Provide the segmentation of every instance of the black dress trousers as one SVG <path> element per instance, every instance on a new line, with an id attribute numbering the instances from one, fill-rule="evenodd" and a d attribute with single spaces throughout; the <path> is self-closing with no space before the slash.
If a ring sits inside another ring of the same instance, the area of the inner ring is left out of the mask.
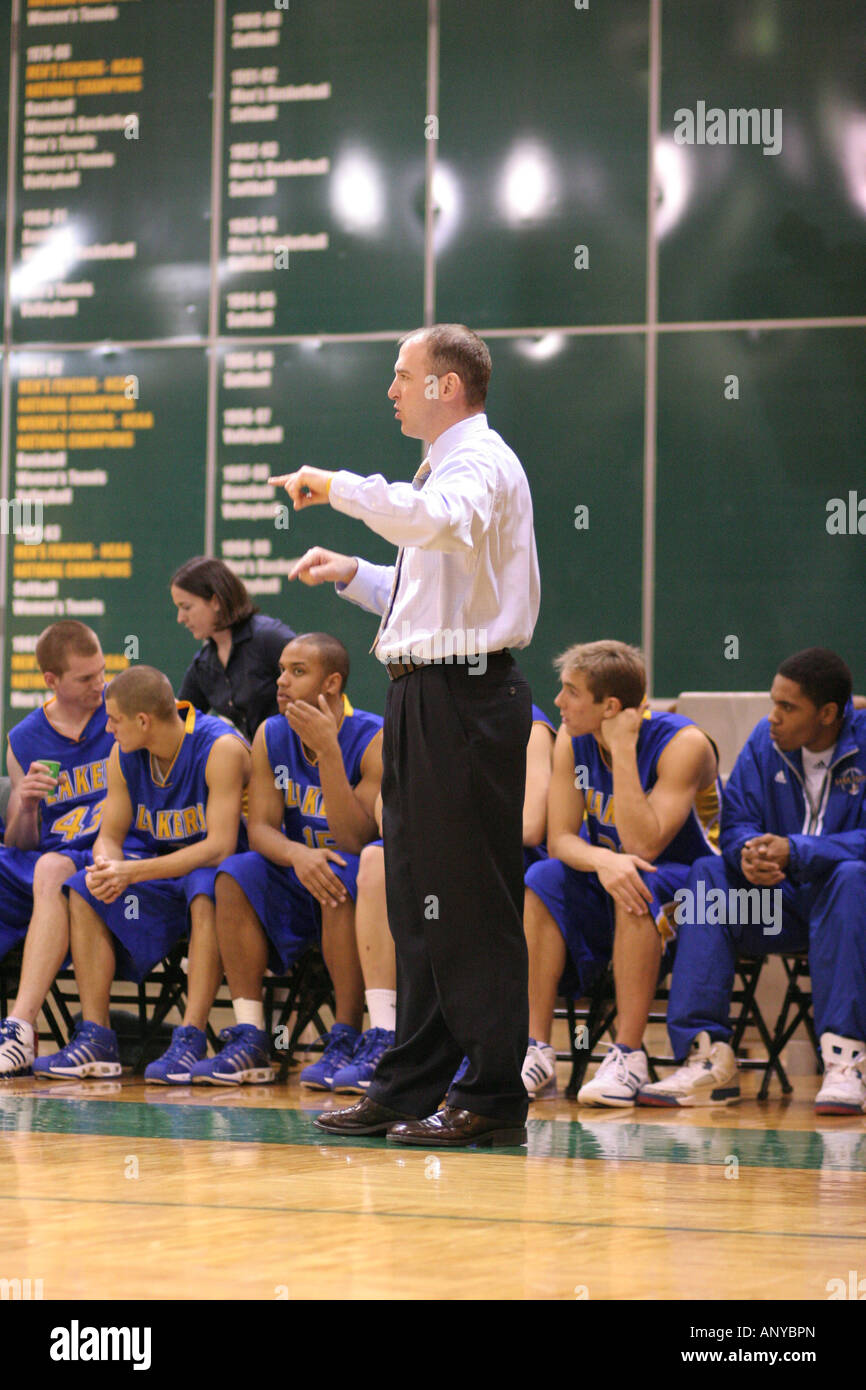
<path id="1" fill-rule="evenodd" d="M 382 794 L 388 916 L 397 956 L 397 1042 L 380 1063 L 368 1093 L 382 1106 L 420 1117 L 434 1113 L 443 1098 L 464 1055 L 469 1058 L 469 1070 L 452 1094 L 452 1104 L 511 1125 L 524 1123 L 528 1098 L 520 1076 L 528 1041 L 528 961 L 523 926 L 524 877 L 522 823 L 531 705 L 529 685 L 509 653 L 489 654 L 483 675 L 465 664 L 427 664 L 388 686 L 384 728 Z"/>

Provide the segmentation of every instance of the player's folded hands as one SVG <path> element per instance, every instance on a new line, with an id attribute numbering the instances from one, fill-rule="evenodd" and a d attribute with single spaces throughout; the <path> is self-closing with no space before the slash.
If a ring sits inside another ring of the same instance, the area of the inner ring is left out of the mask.
<path id="1" fill-rule="evenodd" d="M 130 884 L 128 861 L 115 861 L 99 856 L 95 860 L 93 865 L 86 867 L 86 882 L 88 890 L 97 900 L 108 903 L 113 902 Z"/>

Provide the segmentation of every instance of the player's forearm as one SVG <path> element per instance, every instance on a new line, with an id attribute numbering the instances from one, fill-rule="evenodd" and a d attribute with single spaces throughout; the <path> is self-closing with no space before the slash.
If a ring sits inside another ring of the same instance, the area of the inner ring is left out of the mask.
<path id="1" fill-rule="evenodd" d="M 593 845 L 576 834 L 567 832 L 548 837 L 548 852 L 551 857 L 559 860 L 575 870 L 582 872 L 597 872 L 613 851 Z"/>
<path id="2" fill-rule="evenodd" d="M 335 751 L 320 755 L 319 768 L 323 799 L 329 831 L 339 846 L 351 853 L 359 854 L 361 850 L 378 833 L 375 821 L 358 799 L 346 776 L 341 752 L 338 745 Z"/>
<path id="3" fill-rule="evenodd" d="M 523 812 L 523 845 L 529 847 L 535 847 L 541 844 L 544 839 L 546 831 L 546 799 L 542 798 L 537 804 L 528 805 L 525 801 Z"/>
<path id="4" fill-rule="evenodd" d="M 26 850 L 38 849 L 40 836 L 38 803 L 32 804 L 24 801 L 13 792 L 8 805 L 8 818 L 5 829 L 4 842 L 6 846 Z"/>
<path id="5" fill-rule="evenodd" d="M 296 850 L 301 847 L 299 843 L 288 839 L 281 829 L 276 829 L 268 823 L 249 821 L 248 826 L 248 837 L 250 848 L 274 864 L 285 867 L 292 867 L 296 856 Z"/>
<path id="6" fill-rule="evenodd" d="M 164 855 L 129 861 L 128 878 L 129 883 L 182 877 L 200 868 L 214 868 L 235 852 L 237 841 L 236 833 L 232 840 L 222 833 Z"/>
<path id="7" fill-rule="evenodd" d="M 92 850 L 94 860 L 98 857 L 103 857 L 112 861 L 119 861 L 125 858 L 124 842 L 123 838 L 109 835 L 103 829 L 97 837 Z"/>
<path id="8" fill-rule="evenodd" d="M 665 847 L 662 841 L 661 826 L 641 784 L 634 750 L 620 754 L 612 752 L 613 793 L 617 834 L 624 852 L 652 861 Z"/>

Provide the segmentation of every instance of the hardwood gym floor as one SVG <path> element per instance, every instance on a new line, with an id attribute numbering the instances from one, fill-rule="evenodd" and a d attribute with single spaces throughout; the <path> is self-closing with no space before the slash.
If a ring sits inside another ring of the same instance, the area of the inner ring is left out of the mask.
<path id="1" fill-rule="evenodd" d="M 148 1088 L 131 1076 L 118 1082 L 50 1083 L 29 1078 L 0 1086 L 0 1278 L 41 1279 L 44 1299 L 378 1298 L 617 1299 L 674 1298 L 827 1299 L 827 1282 L 859 1267 L 866 1230 L 866 1118 L 814 1117 L 815 1078 L 796 1082 L 793 1098 L 699 1111 L 597 1111 L 554 1100 L 531 1107 L 528 1149 L 439 1153 L 388 1146 L 384 1140 L 332 1141 L 311 1124 L 319 1109 L 352 1101 L 300 1092 L 297 1084 L 242 1090 Z M 758 1078 L 748 1075 L 743 1090 L 754 1093 Z"/>

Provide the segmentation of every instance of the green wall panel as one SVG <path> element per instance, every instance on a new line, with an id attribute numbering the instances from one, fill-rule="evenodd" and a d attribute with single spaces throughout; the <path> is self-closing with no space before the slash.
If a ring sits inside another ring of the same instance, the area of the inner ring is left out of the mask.
<path id="1" fill-rule="evenodd" d="M 5 662 L 10 686 L 6 728 L 45 696 L 33 652 L 36 636 L 58 617 L 76 617 L 92 626 L 100 637 L 110 669 L 120 669 L 130 656 L 164 670 L 174 678 L 193 656 L 183 640 L 167 588 L 171 571 L 204 544 L 206 358 L 202 349 L 73 350 L 50 355 L 19 351 L 12 354 L 13 495 L 43 500 L 42 545 L 11 537 L 7 572 L 9 601 Z M 103 422 L 97 432 L 82 423 L 98 415 Z M 89 415 L 75 407 L 91 400 Z"/>
<path id="2" fill-rule="evenodd" d="M 615 7 L 594 4 L 582 12 L 567 3 L 502 4 L 492 8 L 488 0 L 443 0 L 441 11 L 440 118 L 438 152 L 437 317 L 482 328 L 643 321 L 645 300 L 648 5 L 640 0 L 619 0 Z M 588 247 L 588 269 L 575 269 L 577 245 Z"/>
<path id="3" fill-rule="evenodd" d="M 560 686 L 550 663 L 560 651 L 572 643 L 610 636 L 634 643 L 640 640 L 644 346 L 639 335 L 602 335 L 592 338 L 545 335 L 540 338 L 492 338 L 493 371 L 488 404 L 488 420 L 520 457 L 531 485 L 542 586 L 541 611 L 533 642 L 520 659 L 538 704 L 553 714 L 552 698 Z M 577 506 L 588 507 L 588 528 L 576 530 Z"/>
<path id="4" fill-rule="evenodd" d="M 663 193 L 660 206 L 660 318 L 670 321 L 861 315 L 866 311 L 866 247 L 863 224 L 866 207 L 863 68 L 866 49 L 866 7 L 858 0 L 727 0 L 666 0 L 663 6 L 661 124 L 665 154 L 658 167 Z M 709 108 L 781 111 L 781 119 L 767 117 L 767 135 L 781 131 L 780 153 L 765 155 L 761 144 L 675 144 L 676 111 L 696 111 L 699 100 Z"/>
<path id="5" fill-rule="evenodd" d="M 669 334 L 660 341 L 657 517 L 656 690 L 670 695 L 684 689 L 768 689 L 777 664 L 787 655 L 813 644 L 835 648 L 850 664 L 859 690 L 866 684 L 866 535 L 828 533 L 828 501 L 859 491 L 866 525 L 864 382 L 866 378 L 866 329 Z M 723 382 L 729 374 L 738 377 L 739 399 L 725 399 Z M 725 638 L 738 637 L 739 658 L 725 659 Z"/>
<path id="6" fill-rule="evenodd" d="M 12 0 L 0 0 L 0 265 L 5 269 L 7 222 L 7 185 L 11 37 Z M 5 273 L 0 276 L 0 323 L 4 322 L 5 302 Z"/>
<path id="7" fill-rule="evenodd" d="M 103 339 L 136 340 L 200 335 L 207 330 L 211 179 L 211 89 L 213 62 L 213 0 L 149 0 L 144 4 L 115 5 L 116 18 L 95 22 L 34 24 L 23 0 L 19 109 L 14 337 L 16 342 L 86 342 Z M 113 8 L 88 5 L 80 12 L 68 7 L 56 13 L 63 16 Z"/>
<path id="8" fill-rule="evenodd" d="M 369 651 L 378 626 L 376 617 L 337 597 L 332 585 L 312 587 L 285 578 L 290 562 L 315 544 L 382 563 L 394 563 L 396 549 L 357 521 L 326 507 L 294 512 L 286 494 L 264 485 L 268 472 L 286 473 L 308 464 L 329 469 L 345 468 L 361 474 L 381 473 L 390 479 L 411 479 L 421 459 L 421 443 L 402 436 L 387 397 L 397 351 L 394 342 L 285 344 L 272 349 L 233 347 L 220 354 L 218 485 L 216 553 L 233 565 L 252 589 L 262 610 L 284 619 L 297 631 L 324 630 L 336 634 L 347 646 L 352 664 L 350 696 L 361 707 L 382 712 L 387 678 Z M 276 503 L 288 504 L 288 530 L 276 528 L 274 516 Z"/>
<path id="9" fill-rule="evenodd" d="M 644 323 L 646 297 L 650 0 L 576 8 L 571 0 L 439 0 L 439 131 L 427 120 L 428 0 L 293 0 L 287 5 L 194 0 L 46 7 L 23 0 L 13 239 L 16 306 L 5 362 L 12 371 L 9 496 L 48 488 L 51 473 L 105 472 L 105 486 L 76 485 L 74 502 L 47 504 L 46 523 L 61 530 L 55 543 L 134 542 L 134 576 L 97 585 L 61 577 L 57 594 L 14 594 L 10 543 L 7 658 L 23 656 L 48 614 L 22 613 L 20 603 L 103 600 L 107 647 L 117 656 L 131 610 L 141 614 L 142 660 L 157 660 L 178 681 L 193 651 L 164 590 L 172 566 L 205 546 L 206 467 L 216 487 L 216 551 L 246 570 L 264 610 L 345 635 L 353 660 L 352 695 L 381 710 L 385 686 L 369 651 L 376 621 L 324 591 L 286 585 L 286 563 L 315 541 L 390 561 L 395 551 L 360 525 L 327 510 L 291 515 L 289 532 L 276 529 L 262 473 L 307 461 L 410 478 L 421 449 L 395 431 L 386 394 L 396 352 L 395 340 L 332 342 L 330 336 L 395 335 L 423 318 L 425 156 L 436 151 L 435 317 L 487 329 L 494 362 L 489 418 L 523 459 L 533 490 L 542 578 L 540 626 L 523 661 L 539 702 L 551 708 L 554 655 L 570 642 L 606 634 L 641 640 L 645 336 L 615 328 Z M 773 661 L 806 641 L 836 644 L 856 669 L 862 647 L 863 537 L 826 534 L 826 502 L 861 486 L 866 374 L 862 329 L 659 333 L 655 688 L 765 686 Z M 659 180 L 659 316 L 662 322 L 863 315 L 866 287 L 866 176 L 863 171 L 865 8 L 854 0 L 662 0 Z M 21 430 L 20 373 L 39 356 L 43 374 L 140 376 L 139 414 L 154 416 L 130 450 L 114 449 L 101 425 L 71 425 L 96 441 L 80 451 L 20 445 L 19 434 L 52 435 L 44 423 Z M 752 146 L 675 145 L 674 112 L 697 104 L 782 109 L 782 151 L 773 157 Z M 24 187 L 24 178 L 76 171 L 25 162 L 108 153 L 117 163 L 83 167 L 79 187 Z M 0 244 L 5 216 L 10 44 L 0 42 Z M 135 260 L 64 258 L 64 234 L 83 245 L 138 244 Z M 141 58 L 143 91 L 55 90 L 50 84 L 132 77 Z M 75 131 L 78 116 L 107 120 L 137 114 L 135 140 L 118 127 Z M 77 302 L 76 314 L 23 314 L 40 297 L 54 310 Z M 214 69 L 222 69 L 222 120 L 213 128 Z M 303 250 L 286 238 L 325 236 L 327 250 Z M 740 635 L 739 661 L 724 661 L 724 636 Z M 99 75 L 44 65 L 105 62 Z M 0 0 L 0 39 L 10 32 L 11 0 Z M 739 376 L 739 401 L 724 400 L 724 377 Z M 574 268 L 576 245 L 588 246 L 589 269 Z M 604 330 L 584 336 L 548 332 L 561 326 Z M 220 202 L 219 231 L 211 238 L 212 192 Z M 588 530 L 575 529 L 575 507 L 588 506 Z M 216 18 L 225 12 L 222 51 L 215 54 Z M 276 268 L 275 247 L 289 245 L 288 267 Z M 58 285 L 83 283 L 95 293 L 61 293 Z M 91 134 L 90 150 L 59 141 Z M 216 426 L 208 466 L 208 412 Z"/>
<path id="10" fill-rule="evenodd" d="M 392 0 L 329 0 L 293 0 L 286 9 L 253 10 L 248 0 L 228 0 L 226 34 L 221 332 L 234 333 L 372 332 L 413 325 L 422 318 L 426 69 L 426 0 L 400 0 L 399 17 Z"/>

